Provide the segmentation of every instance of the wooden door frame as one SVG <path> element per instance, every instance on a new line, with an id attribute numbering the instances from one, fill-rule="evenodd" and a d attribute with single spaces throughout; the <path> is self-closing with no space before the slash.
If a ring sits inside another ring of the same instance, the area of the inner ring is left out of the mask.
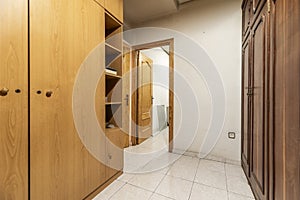
<path id="1" fill-rule="evenodd" d="M 169 102 L 169 148 L 168 146 L 169 152 L 173 152 L 174 141 L 173 143 L 174 135 L 174 40 L 173 38 L 165 40 L 159 41 L 133 46 L 132 49 L 132 62 L 131 69 L 132 67 L 132 72 L 136 72 L 137 70 L 137 60 L 136 62 L 137 57 L 136 56 L 138 51 L 150 49 L 165 46 L 169 46 L 170 50 L 169 51 Z M 131 103 L 132 109 L 132 118 L 133 122 L 137 122 L 138 118 L 137 114 L 138 98 L 138 94 L 137 96 L 135 92 L 132 97 L 132 105 Z M 136 126 L 132 126 L 131 129 L 132 137 L 131 135 L 131 140 L 133 145 L 136 145 L 137 131 L 138 131 Z M 132 73 L 132 91 L 136 89 L 137 87 L 137 73 Z"/>

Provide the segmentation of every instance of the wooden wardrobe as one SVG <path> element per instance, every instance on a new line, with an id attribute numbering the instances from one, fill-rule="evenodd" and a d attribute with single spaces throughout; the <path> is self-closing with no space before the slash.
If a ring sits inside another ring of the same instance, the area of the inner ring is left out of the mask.
<path id="1" fill-rule="evenodd" d="M 242 50 L 242 165 L 256 198 L 262 200 L 296 200 L 300 198 L 300 55 L 300 2 L 296 0 L 244 0 L 242 4 L 243 15 L 242 34 L 243 41 Z"/>
<path id="2" fill-rule="evenodd" d="M 118 170 L 112 169 L 106 164 L 112 160 L 118 160 L 122 164 L 123 154 L 112 152 L 107 147 L 108 138 L 97 143 L 98 150 L 107 156 L 107 160 L 100 162 L 90 154 L 78 136 L 74 123 L 72 109 L 72 102 L 73 88 L 79 68 L 85 59 L 96 46 L 105 42 L 106 24 L 105 16 L 108 15 L 122 26 L 123 20 L 123 0 L 76 0 L 72 1 L 50 0 L 39 0 L 17 1 L 2 0 L 0 4 L 0 30 L 1 34 L 0 41 L 0 122 L 1 126 L 0 141 L 0 200 L 46 199 L 53 200 L 68 199 L 73 200 L 90 199 L 122 173 L 122 167 Z M 101 127 L 105 128 L 105 79 L 101 77 L 95 98 L 98 120 Z M 87 65 L 97 65 L 98 69 L 104 73 L 105 67 L 105 45 L 96 62 L 87 63 Z M 110 140 L 122 141 L 122 134 L 117 134 Z"/>

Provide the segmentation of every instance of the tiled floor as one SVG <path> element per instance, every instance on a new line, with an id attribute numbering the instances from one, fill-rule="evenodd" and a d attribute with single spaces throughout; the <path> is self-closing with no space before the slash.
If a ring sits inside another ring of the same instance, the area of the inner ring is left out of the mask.
<path id="1" fill-rule="evenodd" d="M 125 167 L 127 171 L 97 196 L 93 200 L 253 200 L 254 198 L 245 176 L 240 166 L 211 160 L 202 159 L 192 156 L 173 154 L 167 152 L 166 143 L 166 132 L 161 135 L 151 138 L 140 146 L 128 148 L 125 152 Z M 155 152 L 158 148 L 160 153 Z"/>
<path id="2" fill-rule="evenodd" d="M 142 172 L 149 172 L 153 171 L 153 168 L 158 169 L 158 168 L 162 168 L 168 165 L 168 163 L 164 164 L 166 165 L 161 165 L 165 163 L 160 162 L 154 163 L 155 159 L 158 159 L 162 157 L 162 155 L 167 153 L 168 151 L 168 127 L 161 132 L 161 133 L 149 138 L 141 144 L 139 145 L 130 147 L 125 149 L 124 154 L 124 171 L 127 172 L 131 173 Z M 153 166 L 152 167 L 150 161 L 152 161 L 152 165 L 155 165 Z"/>
<path id="3" fill-rule="evenodd" d="M 254 199 L 252 193 L 240 166 L 223 163 L 204 159 L 199 159 L 195 157 L 181 156 L 175 163 L 168 167 L 151 173 L 135 174 L 131 174 L 125 173 L 95 198 L 95 200 L 148 200 L 168 200 L 172 199 L 181 200 L 248 200 Z"/>

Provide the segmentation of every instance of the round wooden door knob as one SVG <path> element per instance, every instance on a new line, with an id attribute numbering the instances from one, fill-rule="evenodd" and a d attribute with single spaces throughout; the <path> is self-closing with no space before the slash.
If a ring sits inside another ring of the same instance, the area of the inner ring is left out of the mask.
<path id="1" fill-rule="evenodd" d="M 2 88 L 0 91 L 0 96 L 7 96 L 7 95 L 9 91 L 9 89 L 7 88 Z"/>

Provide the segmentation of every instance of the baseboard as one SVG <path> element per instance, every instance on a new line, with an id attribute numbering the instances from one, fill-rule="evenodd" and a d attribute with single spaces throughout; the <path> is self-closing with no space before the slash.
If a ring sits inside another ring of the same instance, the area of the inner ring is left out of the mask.
<path id="1" fill-rule="evenodd" d="M 201 159 L 211 160 L 225 163 L 235 165 L 241 165 L 241 160 L 234 160 L 226 158 L 219 156 L 208 154 L 210 155 L 202 155 L 199 153 L 198 152 L 186 151 L 179 149 L 173 149 L 173 151 L 172 153 L 188 156 L 193 157 L 197 157 Z"/>
<path id="2" fill-rule="evenodd" d="M 95 197 L 108 186 L 113 182 L 119 177 L 123 174 L 123 171 L 120 171 L 118 172 L 112 177 L 103 184 L 100 186 L 86 197 L 85 196 L 84 200 L 91 200 Z"/>

